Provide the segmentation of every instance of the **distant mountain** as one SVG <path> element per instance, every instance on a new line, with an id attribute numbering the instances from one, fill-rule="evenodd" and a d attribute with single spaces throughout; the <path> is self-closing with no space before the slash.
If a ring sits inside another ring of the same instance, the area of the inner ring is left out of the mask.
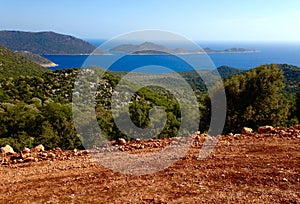
<path id="1" fill-rule="evenodd" d="M 89 54 L 93 52 L 96 48 L 96 47 L 87 42 L 69 35 L 64 35 L 52 32 L 34 32 L 12 31 L 0 31 L 0 45 L 4 46 L 13 51 L 29 51 L 36 54 Z M 99 49 L 98 54 L 104 54 L 105 52 Z"/>
<path id="2" fill-rule="evenodd" d="M 143 43 L 138 45 L 132 44 L 122 44 L 111 49 L 108 51 L 115 53 L 124 53 L 134 55 L 148 55 L 169 54 L 195 54 L 216 53 L 231 53 L 252 52 L 258 52 L 255 50 L 248 49 L 242 48 L 233 48 L 221 50 L 214 50 L 209 48 L 205 48 L 202 50 L 186 50 L 182 48 L 170 49 L 162 45 L 157 44 L 150 42 L 145 42 Z"/>
<path id="3" fill-rule="evenodd" d="M 28 76 L 39 76 L 46 72 L 47 72 L 51 71 L 33 62 L 22 56 L 21 56 L 16 53 L 9 50 L 4 47 L 0 46 L 0 77 L 16 77 L 21 75 Z"/>
<path id="4" fill-rule="evenodd" d="M 51 61 L 37 54 L 32 53 L 28 51 L 16 51 L 16 53 L 36 63 L 44 67 L 53 67 L 58 66 L 58 65 Z"/>

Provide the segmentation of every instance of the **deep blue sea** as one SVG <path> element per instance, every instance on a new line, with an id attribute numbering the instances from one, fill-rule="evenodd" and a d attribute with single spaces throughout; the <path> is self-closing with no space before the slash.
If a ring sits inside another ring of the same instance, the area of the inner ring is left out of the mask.
<path id="1" fill-rule="evenodd" d="M 55 69 L 75 68 L 82 67 L 85 61 L 85 66 L 96 65 L 96 66 L 105 67 L 115 71 L 131 71 L 139 67 L 151 65 L 156 65 L 149 69 L 145 69 L 140 72 L 155 73 L 164 73 L 170 71 L 178 72 L 190 70 L 194 68 L 197 69 L 206 69 L 218 67 L 224 65 L 245 70 L 253 68 L 263 64 L 277 63 L 280 64 L 289 64 L 297 66 L 300 66 L 300 43 L 277 43 L 279 42 L 273 43 L 235 42 L 203 42 L 198 44 L 203 48 L 208 47 L 212 49 L 219 50 L 231 48 L 242 48 L 258 50 L 260 52 L 250 53 L 217 53 L 205 55 L 195 55 L 197 54 L 175 56 L 171 55 L 136 55 L 126 56 L 119 59 L 120 55 L 104 55 L 90 56 L 90 57 L 83 55 L 43 55 L 48 59 L 59 65 L 59 66 L 50 69 L 57 70 Z M 104 41 L 89 41 L 93 44 L 97 46 Z M 159 66 L 166 67 L 171 70 L 160 69 Z M 110 66 L 109 66 L 113 61 L 117 61 Z"/>

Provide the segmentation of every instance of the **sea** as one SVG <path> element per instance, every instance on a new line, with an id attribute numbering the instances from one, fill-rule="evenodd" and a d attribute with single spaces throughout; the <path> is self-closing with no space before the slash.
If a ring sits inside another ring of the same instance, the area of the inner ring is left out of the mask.
<path id="1" fill-rule="evenodd" d="M 232 48 L 242 48 L 255 50 L 258 52 L 230 53 L 219 53 L 201 54 L 171 55 L 128 55 L 124 56 L 119 54 L 107 55 L 96 55 L 92 56 L 84 55 L 42 55 L 46 58 L 59 65 L 51 68 L 53 70 L 71 68 L 77 68 L 89 66 L 99 66 L 114 71 L 123 71 L 127 72 L 132 71 L 155 74 L 160 74 L 170 72 L 180 72 L 195 69 L 213 69 L 222 66 L 227 66 L 247 70 L 263 64 L 288 64 L 296 66 L 300 66 L 300 42 L 196 42 L 202 48 L 210 48 L 216 50 L 222 50 Z M 90 43 L 97 46 L 104 42 L 103 40 L 89 40 Z M 147 67 L 141 70 L 140 67 Z"/>

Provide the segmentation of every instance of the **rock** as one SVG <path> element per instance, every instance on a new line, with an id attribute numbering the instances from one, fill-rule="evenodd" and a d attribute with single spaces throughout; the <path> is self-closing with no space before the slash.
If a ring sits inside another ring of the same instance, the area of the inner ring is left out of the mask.
<path id="1" fill-rule="evenodd" d="M 47 155 L 51 158 L 55 158 L 57 156 L 53 153 L 51 152 Z"/>
<path id="2" fill-rule="evenodd" d="M 23 152 L 25 153 L 21 152 L 21 158 L 24 159 L 30 157 L 32 155 L 28 152 Z"/>
<path id="3" fill-rule="evenodd" d="M 45 150 L 43 145 L 41 144 L 33 148 L 33 151 L 37 152 L 44 151 Z"/>
<path id="4" fill-rule="evenodd" d="M 288 182 L 288 179 L 284 178 L 281 180 L 284 182 Z"/>
<path id="5" fill-rule="evenodd" d="M 234 136 L 234 134 L 233 133 L 229 133 L 228 136 Z"/>
<path id="6" fill-rule="evenodd" d="M 6 147 L 1 147 L 1 152 L 4 154 L 12 153 L 13 155 L 14 151 L 13 148 L 9 145 L 4 146 Z"/>
<path id="7" fill-rule="evenodd" d="M 126 140 L 123 138 L 118 138 L 118 144 L 123 145 L 127 144 L 126 143 Z"/>
<path id="8" fill-rule="evenodd" d="M 260 134 L 264 133 L 268 133 L 274 130 L 275 128 L 271 126 L 262 126 L 258 128 L 258 133 Z"/>
<path id="9" fill-rule="evenodd" d="M 26 147 L 24 147 L 23 152 L 24 153 L 29 153 L 30 151 L 30 149 Z"/>
<path id="10" fill-rule="evenodd" d="M 48 155 L 49 154 L 45 153 L 42 152 L 38 154 L 41 158 L 42 157 L 46 158 Z"/>
<path id="11" fill-rule="evenodd" d="M 27 162 L 31 162 L 36 161 L 36 158 L 32 157 L 28 157 L 22 161 Z"/>
<path id="12" fill-rule="evenodd" d="M 254 131 L 252 129 L 247 127 L 243 127 L 242 131 L 240 132 L 243 134 L 250 134 Z"/>

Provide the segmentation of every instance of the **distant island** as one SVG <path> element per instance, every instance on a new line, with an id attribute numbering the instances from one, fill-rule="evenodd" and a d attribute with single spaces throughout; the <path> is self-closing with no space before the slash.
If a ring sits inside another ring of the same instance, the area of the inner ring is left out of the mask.
<path id="1" fill-rule="evenodd" d="M 13 51 L 28 51 L 35 54 L 44 55 L 71 55 L 90 54 L 94 52 L 94 54 L 106 54 L 106 52 L 102 50 L 98 49 L 96 53 L 95 52 L 96 47 L 93 45 L 85 41 L 72 36 L 68 35 L 59 34 L 54 32 L 34 32 L 12 31 L 0 31 L 0 45 L 5 47 Z"/>
<path id="2" fill-rule="evenodd" d="M 258 52 L 257 50 L 241 48 L 233 48 L 221 50 L 215 50 L 208 48 L 204 48 L 202 51 L 201 49 L 197 50 L 186 50 L 182 48 L 170 49 L 162 45 L 157 44 L 150 42 L 145 42 L 143 43 L 138 45 L 132 44 L 123 44 L 115 47 L 109 50 L 110 52 L 115 53 L 124 53 L 132 55 L 153 55 L 174 54 L 201 54 L 210 53 L 208 54 L 217 53 L 243 53 Z"/>

